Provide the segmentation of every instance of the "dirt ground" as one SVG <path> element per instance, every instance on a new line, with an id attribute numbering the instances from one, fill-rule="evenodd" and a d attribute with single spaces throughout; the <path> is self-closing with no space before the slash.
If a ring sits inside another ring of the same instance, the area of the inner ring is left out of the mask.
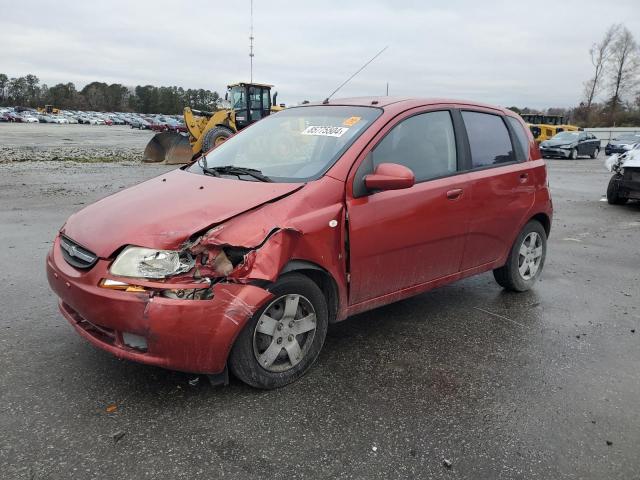
<path id="1" fill-rule="evenodd" d="M 44 258 L 58 229 L 71 213 L 106 195 L 173 168 L 135 163 L 9 162 L 0 165 L 0 280 L 3 287 L 0 315 L 0 477 L 10 479 L 212 478 L 451 479 L 638 479 L 640 434 L 640 203 L 614 207 L 601 200 L 609 177 L 600 160 L 548 161 L 555 213 L 544 276 L 532 291 L 521 294 L 505 293 L 488 273 L 360 315 L 331 327 L 318 362 L 305 378 L 285 388 L 268 392 L 254 390 L 233 379 L 228 387 L 214 389 L 202 378 L 118 360 L 84 342 L 62 318 L 45 278 Z M 131 149 L 143 144 L 148 133 L 130 132 L 120 127 L 79 127 L 99 143 L 98 132 L 120 132 Z M 0 124 L 0 136 L 10 131 Z"/>
<path id="2" fill-rule="evenodd" d="M 154 132 L 147 130 L 139 130 L 124 126 L 87 125 L 75 124 L 68 125 L 56 124 L 0 123 L 0 162 L 52 160 L 74 160 L 82 162 L 109 161 L 140 161 L 145 147 Z"/>

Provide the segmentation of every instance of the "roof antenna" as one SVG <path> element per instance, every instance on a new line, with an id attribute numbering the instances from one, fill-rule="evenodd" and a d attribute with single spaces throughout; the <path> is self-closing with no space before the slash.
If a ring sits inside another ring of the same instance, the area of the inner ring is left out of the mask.
<path id="1" fill-rule="evenodd" d="M 250 38 L 249 36 L 250 42 L 250 51 L 249 55 L 250 59 L 250 83 L 253 83 L 253 59 L 254 55 L 253 50 L 253 43 L 254 39 L 253 30 L 253 0 L 251 0 L 250 5 L 251 5 L 250 10 Z"/>
<path id="2" fill-rule="evenodd" d="M 367 62 L 358 70 L 353 74 L 345 81 L 334 90 L 322 103 L 325 104 L 329 103 L 329 99 L 336 93 L 345 85 L 359 73 L 374 60 L 384 52 L 389 46 L 386 46 Z"/>

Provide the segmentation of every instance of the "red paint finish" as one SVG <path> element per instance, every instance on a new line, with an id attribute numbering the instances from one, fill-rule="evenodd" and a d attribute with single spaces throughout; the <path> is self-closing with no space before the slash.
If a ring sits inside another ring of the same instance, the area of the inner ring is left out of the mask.
<path id="1" fill-rule="evenodd" d="M 47 275 L 52 288 L 60 298 L 61 311 L 79 333 L 91 343 L 122 358 L 179 370 L 210 373 L 223 371 L 232 343 L 251 316 L 273 297 L 268 289 L 292 260 L 324 271 L 335 287 L 337 297 L 337 320 L 503 265 L 513 242 L 523 225 L 535 215 L 544 215 L 550 224 L 552 211 L 544 164 L 528 129 L 529 145 L 527 161 L 478 170 L 465 168 L 465 153 L 459 150 L 459 171 L 452 175 L 416 183 L 412 172 L 404 166 L 383 164 L 368 174 L 370 191 L 358 198 L 354 192 L 358 169 L 369 153 L 392 127 L 415 113 L 443 109 L 488 110 L 496 114 L 516 116 L 507 110 L 467 102 L 381 98 L 330 101 L 331 105 L 374 105 L 384 111 L 320 179 L 303 184 L 260 183 L 212 177 L 176 170 L 106 198 L 71 216 L 61 232 L 100 257 L 90 270 L 78 270 L 65 262 L 57 238 L 47 258 Z M 194 289 L 203 285 L 201 276 L 217 277 L 212 265 L 205 263 L 193 272 L 162 281 L 115 278 L 107 271 L 117 252 L 127 244 L 160 249 L 185 249 L 198 258 L 214 258 L 227 247 L 247 249 L 242 261 L 212 287 L 210 300 L 187 300 L 160 296 L 163 290 Z M 103 289 L 98 284 L 105 278 L 129 282 L 146 290 L 131 292 Z M 146 353 L 124 345 L 123 331 L 145 337 L 149 345 Z M 238 135 L 252 134 L 250 128 Z M 456 137 L 462 133 L 457 124 Z"/>

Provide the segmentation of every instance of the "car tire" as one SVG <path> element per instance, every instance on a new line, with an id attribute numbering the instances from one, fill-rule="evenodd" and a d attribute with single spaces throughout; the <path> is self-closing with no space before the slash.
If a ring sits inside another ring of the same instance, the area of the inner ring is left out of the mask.
<path id="1" fill-rule="evenodd" d="M 205 133 L 202 144 L 202 153 L 205 153 L 217 146 L 231 137 L 234 133 L 233 131 L 225 127 L 218 126 L 213 128 Z"/>
<path id="2" fill-rule="evenodd" d="M 518 236 L 511 249 L 505 265 L 493 271 L 496 282 L 505 289 L 510 291 L 521 292 L 529 290 L 535 283 L 542 271 L 546 257 L 547 234 L 541 223 L 535 220 L 531 220 L 527 223 Z"/>
<path id="3" fill-rule="evenodd" d="M 255 313 L 245 326 L 234 343 L 228 361 L 230 371 L 243 382 L 255 388 L 268 389 L 278 388 L 296 381 L 306 373 L 316 360 L 324 343 L 328 326 L 328 313 L 327 300 L 318 286 L 308 277 L 299 273 L 291 273 L 283 276 L 268 289 L 275 297 Z"/>
<path id="4" fill-rule="evenodd" d="M 576 160 L 578 158 L 578 154 L 577 149 L 573 148 L 570 153 L 569 159 L 570 158 L 572 160 Z"/>
<path id="5" fill-rule="evenodd" d="M 598 148 L 596 148 L 592 154 L 591 157 L 592 159 L 596 159 L 598 157 L 600 149 Z"/>
<path id="6" fill-rule="evenodd" d="M 616 174 L 611 177 L 608 185 L 606 194 L 608 203 L 612 205 L 622 205 L 628 202 L 628 198 L 624 197 L 620 195 L 619 184 L 619 180 L 623 179 L 621 174 Z"/>

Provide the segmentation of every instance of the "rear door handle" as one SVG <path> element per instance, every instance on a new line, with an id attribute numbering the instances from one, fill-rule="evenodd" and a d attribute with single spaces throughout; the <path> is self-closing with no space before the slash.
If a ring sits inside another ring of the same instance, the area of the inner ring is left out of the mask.
<path id="1" fill-rule="evenodd" d="M 447 191 L 446 195 L 449 200 L 454 200 L 459 198 L 462 196 L 463 190 L 462 188 L 456 188 L 458 189 L 454 189 Z"/>
<path id="2" fill-rule="evenodd" d="M 523 183 L 527 182 L 529 175 L 528 173 L 521 173 L 519 177 L 520 182 Z"/>

